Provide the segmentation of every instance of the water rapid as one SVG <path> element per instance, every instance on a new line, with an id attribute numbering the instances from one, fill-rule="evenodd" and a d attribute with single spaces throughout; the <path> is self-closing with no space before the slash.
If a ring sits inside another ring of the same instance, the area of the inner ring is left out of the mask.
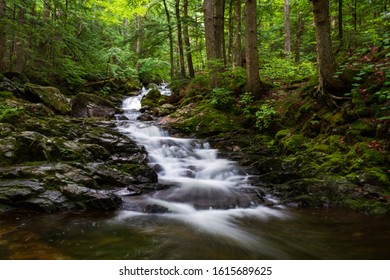
<path id="1" fill-rule="evenodd" d="M 153 122 L 144 122 L 137 120 L 140 115 L 141 101 L 148 91 L 143 89 L 140 95 L 128 98 L 123 103 L 124 116 L 129 120 L 118 122 L 118 129 L 123 133 L 134 139 L 137 143 L 145 148 L 149 157 L 149 164 L 158 174 L 159 183 L 168 187 L 145 196 L 128 197 L 124 209 L 119 212 L 115 220 L 119 222 L 132 222 L 141 217 L 143 219 L 159 217 L 160 220 L 167 219 L 177 221 L 176 227 L 182 225 L 191 227 L 195 232 L 209 234 L 215 237 L 222 237 L 248 248 L 258 245 L 261 240 L 260 236 L 252 234 L 239 225 L 247 220 L 287 219 L 289 216 L 282 206 L 277 206 L 277 201 L 269 195 L 266 200 L 272 200 L 276 206 L 270 207 L 262 205 L 263 198 L 257 187 L 250 184 L 249 176 L 243 172 L 235 162 L 219 157 L 217 150 L 212 148 L 209 143 L 200 140 L 171 137 L 167 131 L 160 128 Z M 169 89 L 160 88 L 160 92 L 165 95 L 170 95 Z"/>

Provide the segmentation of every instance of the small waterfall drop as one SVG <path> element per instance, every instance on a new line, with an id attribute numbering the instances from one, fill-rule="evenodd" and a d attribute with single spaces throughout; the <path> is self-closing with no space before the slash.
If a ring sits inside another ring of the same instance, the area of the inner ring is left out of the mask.
<path id="1" fill-rule="evenodd" d="M 134 202 L 141 207 L 121 211 L 117 217 L 117 221 L 124 221 L 141 216 L 154 216 L 159 215 L 163 218 L 173 219 L 192 227 L 198 231 L 231 239 L 246 247 L 251 247 L 260 239 L 241 229 L 239 225 L 241 219 L 248 218 L 252 219 L 287 218 L 288 216 L 281 206 L 269 207 L 262 205 L 257 188 L 249 183 L 249 176 L 243 172 L 235 162 L 218 157 L 218 151 L 212 148 L 209 143 L 194 139 L 176 138 L 171 136 L 152 122 L 142 122 L 137 120 L 140 113 L 142 99 L 148 91 L 143 89 L 140 95 L 128 98 L 123 103 L 124 114 L 128 120 L 119 122 L 118 130 L 132 138 L 148 152 L 150 166 L 158 173 L 159 183 L 169 187 L 144 196 L 134 197 Z M 150 213 L 143 210 L 149 206 L 158 207 L 161 211 Z M 165 87 L 159 89 L 165 96 L 170 94 L 170 90 Z"/>

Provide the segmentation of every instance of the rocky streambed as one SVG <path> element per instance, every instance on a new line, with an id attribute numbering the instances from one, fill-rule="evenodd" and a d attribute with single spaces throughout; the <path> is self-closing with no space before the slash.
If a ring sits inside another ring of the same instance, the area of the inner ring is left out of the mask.
<path id="1" fill-rule="evenodd" d="M 0 136 L 0 209 L 21 208 L 29 208 L 52 212 L 64 209 L 116 209 L 120 207 L 123 196 L 137 194 L 158 188 L 157 175 L 147 164 L 147 155 L 144 149 L 116 130 L 114 115 L 116 111 L 114 105 L 106 100 L 102 103 L 98 96 L 84 93 L 78 94 L 72 101 L 61 94 L 58 90 L 51 87 L 43 87 L 24 83 L 20 85 L 2 75 L 0 86 L 1 95 Z M 58 107 L 62 110 L 54 110 Z"/>

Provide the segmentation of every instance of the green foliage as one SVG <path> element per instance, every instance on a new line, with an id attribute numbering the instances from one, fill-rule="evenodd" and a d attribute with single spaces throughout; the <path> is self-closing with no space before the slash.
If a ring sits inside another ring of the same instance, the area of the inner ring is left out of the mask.
<path id="1" fill-rule="evenodd" d="M 241 95 L 240 100 L 239 102 L 242 107 L 243 111 L 246 116 L 250 116 L 251 114 L 251 113 L 250 109 L 254 99 L 252 93 L 248 92 L 245 92 L 245 93 Z"/>
<path id="2" fill-rule="evenodd" d="M 12 107 L 5 105 L 0 105 L 0 122 L 14 123 L 19 116 L 23 113 L 23 108 L 19 107 Z"/>
<path id="3" fill-rule="evenodd" d="M 280 58 L 274 58 L 265 61 L 261 69 L 261 73 L 263 78 L 270 80 L 282 83 L 290 83 L 296 81 L 300 81 L 306 78 L 311 76 L 315 71 L 315 67 L 313 63 L 309 62 L 302 62 L 301 64 L 297 64 L 289 60 L 284 59 Z"/>
<path id="4" fill-rule="evenodd" d="M 214 108 L 221 110 L 231 110 L 233 106 L 235 103 L 235 99 L 232 92 L 230 90 L 223 88 L 218 88 L 214 89 L 211 95 L 211 101 L 210 101 Z"/>
<path id="5" fill-rule="evenodd" d="M 1 91 L 0 94 L 0 99 L 8 99 L 13 97 L 13 94 L 11 92 L 5 91 Z"/>
<path id="6" fill-rule="evenodd" d="M 147 58 L 143 59 L 140 59 L 139 62 L 140 65 L 138 73 L 141 81 L 146 82 L 151 82 L 160 83 L 166 80 L 169 80 L 169 63 L 166 62 L 156 58 Z"/>
<path id="7" fill-rule="evenodd" d="M 221 73 L 221 87 L 227 88 L 228 89 L 232 91 L 243 89 L 247 82 L 247 73 L 245 69 L 241 67 L 236 67 L 234 68 L 230 68 L 226 70 Z"/>
<path id="8" fill-rule="evenodd" d="M 255 116 L 256 114 L 256 128 L 257 126 L 260 130 L 263 129 L 267 128 L 270 124 L 272 120 L 273 120 L 277 113 L 274 107 L 266 103 L 265 103 L 260 106 L 260 108 L 256 111 Z"/>

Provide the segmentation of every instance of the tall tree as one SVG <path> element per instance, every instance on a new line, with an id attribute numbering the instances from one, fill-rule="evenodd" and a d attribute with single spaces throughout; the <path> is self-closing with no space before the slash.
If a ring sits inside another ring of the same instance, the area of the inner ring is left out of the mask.
<path id="1" fill-rule="evenodd" d="M 284 5 L 285 23 L 285 46 L 284 50 L 287 57 L 290 57 L 291 49 L 291 36 L 290 17 L 290 2 L 289 0 L 285 0 Z"/>
<path id="2" fill-rule="evenodd" d="M 241 22 L 242 22 L 241 4 L 242 4 L 241 0 L 236 0 L 236 24 L 237 22 L 236 31 L 236 35 L 235 54 L 235 66 L 243 66 L 242 60 L 243 62 L 242 55 L 242 35 L 241 37 L 242 31 L 242 26 Z"/>
<path id="3" fill-rule="evenodd" d="M 233 29 L 234 29 L 233 18 L 233 0 L 230 0 L 229 4 L 228 21 L 228 35 L 227 62 L 228 65 L 232 65 L 232 61 L 233 45 L 233 38 L 234 34 Z"/>
<path id="4" fill-rule="evenodd" d="M 304 29 L 303 18 L 303 13 L 299 11 L 298 13 L 297 26 L 296 32 L 295 51 L 295 62 L 298 64 L 302 63 L 301 62 L 301 47 L 302 37 Z"/>
<path id="5" fill-rule="evenodd" d="M 216 58 L 222 61 L 223 59 L 225 62 L 224 41 L 224 16 L 225 0 L 214 0 L 214 27 L 215 25 L 214 32 L 215 42 Z"/>
<path id="6" fill-rule="evenodd" d="M 217 57 L 216 53 L 215 34 L 214 18 L 213 7 L 213 0 L 204 0 L 203 6 L 204 10 L 204 18 L 205 34 L 206 48 L 206 52 L 208 64 L 211 74 L 211 83 L 213 87 L 218 87 L 218 82 L 217 71 L 215 65 L 215 61 Z"/>
<path id="7" fill-rule="evenodd" d="M 140 43 L 142 43 L 141 38 L 142 40 L 142 16 L 138 15 L 136 17 L 136 40 L 135 44 L 136 56 L 136 69 L 138 70 L 140 66 L 139 61 L 140 57 L 141 59 L 142 47 L 141 49 L 142 44 Z"/>
<path id="8" fill-rule="evenodd" d="M 258 98 L 262 92 L 262 85 L 260 80 L 259 69 L 259 57 L 258 53 L 257 30 L 257 17 L 256 0 L 246 0 L 245 5 L 245 9 L 246 43 L 246 59 L 247 79 L 247 83 L 246 87 L 248 92 L 250 92 Z"/>
<path id="9" fill-rule="evenodd" d="M 177 24 L 177 33 L 178 41 L 180 69 L 180 74 L 181 78 L 184 78 L 186 76 L 185 67 L 184 52 L 183 41 L 182 26 L 181 22 L 180 5 L 180 0 L 175 0 L 175 8 Z"/>
<path id="10" fill-rule="evenodd" d="M 15 42 L 15 53 L 16 57 L 15 66 L 15 70 L 19 72 L 23 72 L 26 61 L 25 50 L 25 41 L 23 37 L 21 36 L 17 36 Z M 24 28 L 25 22 L 25 17 L 26 11 L 25 7 L 21 6 L 19 6 L 18 11 L 17 21 L 20 28 Z"/>
<path id="11" fill-rule="evenodd" d="M 189 23 L 190 19 L 188 15 L 188 0 L 184 0 L 183 5 L 183 14 L 184 18 L 183 29 L 184 40 L 186 49 L 186 53 L 188 72 L 190 77 L 193 78 L 195 77 L 195 73 L 193 63 L 192 56 L 190 39 L 189 32 Z"/>
<path id="12" fill-rule="evenodd" d="M 175 69 L 174 64 L 174 57 L 173 38 L 173 32 L 171 22 L 171 18 L 167 5 L 166 0 L 163 0 L 163 3 L 166 16 L 167 20 L 168 28 L 168 33 L 170 52 L 170 74 L 171 82 L 174 78 Z"/>
<path id="13" fill-rule="evenodd" d="M 329 0 L 311 0 L 313 9 L 314 19 L 316 31 L 317 55 L 317 59 L 319 75 L 320 85 L 323 90 L 327 90 L 334 93 L 340 91 L 343 87 L 343 83 L 339 80 L 335 78 L 335 66 L 334 59 L 332 51 L 332 46 L 330 29 Z"/>
<path id="14" fill-rule="evenodd" d="M 343 0 L 338 0 L 338 37 L 340 41 L 340 46 L 344 45 L 343 44 Z"/>
<path id="15" fill-rule="evenodd" d="M 7 37 L 5 20 L 6 18 L 6 8 L 7 10 L 6 0 L 0 0 L 0 22 L 2 27 L 0 29 L 0 72 L 5 70 L 5 66 L 6 68 L 4 61 L 6 54 L 6 37 Z"/>

